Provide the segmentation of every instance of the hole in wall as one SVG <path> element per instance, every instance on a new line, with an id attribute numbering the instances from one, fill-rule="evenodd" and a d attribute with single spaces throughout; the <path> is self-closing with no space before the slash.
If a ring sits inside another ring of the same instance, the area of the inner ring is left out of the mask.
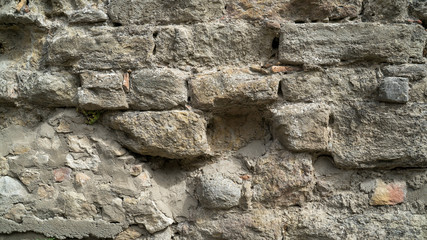
<path id="1" fill-rule="evenodd" d="M 334 114 L 333 116 L 332 114 L 330 115 L 329 116 L 328 124 L 331 125 L 335 122 Z"/>
<path id="2" fill-rule="evenodd" d="M 278 91 L 278 95 L 279 97 L 283 97 L 282 87 L 280 82 L 279 81 Z"/>
<path id="3" fill-rule="evenodd" d="M 159 32 L 158 31 L 154 31 L 153 34 L 153 38 L 156 38 L 158 36 Z"/>
<path id="4" fill-rule="evenodd" d="M 113 22 L 113 26 L 115 27 L 119 27 L 123 25 L 121 23 Z"/>
<path id="5" fill-rule="evenodd" d="M 280 43 L 279 38 L 277 35 L 276 37 L 274 37 L 273 41 L 272 39 L 272 43 L 271 45 L 272 49 L 278 49 L 279 47 L 279 41 Z"/>
<path id="6" fill-rule="evenodd" d="M 157 52 L 156 48 L 157 46 L 155 43 L 152 53 L 154 55 L 156 55 L 156 50 Z"/>
<path id="7" fill-rule="evenodd" d="M 5 52 L 4 44 L 2 43 L 0 43 L 0 54 L 4 54 Z"/>

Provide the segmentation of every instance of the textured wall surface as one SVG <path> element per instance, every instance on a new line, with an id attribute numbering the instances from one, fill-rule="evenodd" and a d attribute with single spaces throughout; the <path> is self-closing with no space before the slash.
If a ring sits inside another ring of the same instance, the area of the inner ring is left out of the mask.
<path id="1" fill-rule="evenodd" d="M 427 31 L 427 0 L 56 0 L 0 0 L 0 239 L 113 239 L 117 240 L 214 239 L 427 239 Z"/>

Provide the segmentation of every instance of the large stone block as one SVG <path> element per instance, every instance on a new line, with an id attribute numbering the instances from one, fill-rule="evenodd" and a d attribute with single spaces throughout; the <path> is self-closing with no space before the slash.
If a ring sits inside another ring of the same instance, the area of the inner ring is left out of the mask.
<path id="1" fill-rule="evenodd" d="M 319 102 L 324 101 L 328 102 L 356 100 L 360 101 L 375 100 L 376 91 L 379 85 L 375 68 L 350 68 L 340 67 L 338 68 L 329 68 L 322 71 L 317 71 L 299 72 L 283 75 L 281 82 L 281 89 L 283 97 L 286 101 L 295 102 Z"/>
<path id="2" fill-rule="evenodd" d="M 136 24 L 159 23 L 163 24 L 168 23 L 181 23 L 205 21 L 222 18 L 225 5 L 222 0 L 192 0 L 172 1 L 142 0 L 113 0 L 108 6 L 108 14 L 114 23 L 127 24 Z"/>
<path id="3" fill-rule="evenodd" d="M 280 143 L 290 150 L 297 151 L 324 151 L 327 149 L 331 134 L 329 129 L 330 109 L 327 105 L 315 103 L 305 104 L 307 103 L 299 103 L 297 104 L 286 105 L 278 109 L 273 110 L 273 127 L 274 135 L 279 139 Z"/>
<path id="4" fill-rule="evenodd" d="M 81 86 L 78 91 L 78 97 L 79 105 L 84 109 L 90 110 L 105 109 L 128 109 L 128 104 L 126 98 L 126 94 L 123 89 L 122 84 L 123 80 L 122 76 L 116 73 L 105 73 L 89 72 L 85 72 L 80 74 L 81 82 Z"/>
<path id="5" fill-rule="evenodd" d="M 230 22 L 219 22 L 201 23 L 190 26 L 172 26 L 158 27 L 154 29 L 154 39 L 156 47 L 154 52 L 154 60 L 161 64 L 178 65 L 212 66 L 217 65 L 233 65 L 244 64 L 267 61 L 273 55 L 276 50 L 272 48 L 272 44 L 273 40 L 276 36 L 276 31 L 266 28 L 262 25 L 252 24 L 241 21 L 234 21 Z"/>
<path id="6" fill-rule="evenodd" d="M 403 0 L 368 0 L 364 2 L 364 9 L 362 19 L 366 21 L 377 21 L 398 22 L 404 22 L 408 20 L 408 6 L 411 1 Z"/>
<path id="7" fill-rule="evenodd" d="M 75 29 L 71 28 L 59 30 L 49 41 L 47 57 L 47 64 L 55 66 L 72 67 L 76 70 L 98 70 L 119 69 L 121 70 L 134 69 L 141 66 L 146 62 L 154 47 L 150 29 L 142 27 L 116 28 L 103 26 L 85 29 Z"/>
<path id="8" fill-rule="evenodd" d="M 204 74 L 199 74 L 193 77 L 189 82 L 191 93 L 191 100 L 195 107 L 206 110 L 212 110 L 246 106 L 246 107 L 267 105 L 278 99 L 279 79 L 276 75 L 270 76 L 264 76 L 257 74 L 253 74 L 246 70 L 227 69 L 222 71 Z"/>
<path id="9" fill-rule="evenodd" d="M 24 71 L 17 72 L 19 97 L 25 101 L 35 104 L 42 104 L 46 106 L 58 107 L 77 106 L 77 93 L 78 79 L 74 76 L 66 72 L 45 72 L 47 73 Z"/>
<path id="10" fill-rule="evenodd" d="M 333 130 L 333 137 L 331 143 L 331 150 L 335 163 L 341 167 L 350 168 L 375 168 L 416 167 L 423 167 L 427 166 L 427 145 L 425 144 L 427 140 L 427 114 L 425 104 L 388 105 L 379 105 L 372 103 L 353 103 L 334 110 L 334 122 L 331 126 Z"/>
<path id="11" fill-rule="evenodd" d="M 105 115 L 106 124 L 112 128 L 118 130 L 118 140 L 125 146 L 135 152 L 145 155 L 150 155 L 176 159 L 177 158 L 193 158 L 205 155 L 209 153 L 209 148 L 206 135 L 206 122 L 202 117 L 192 112 L 174 110 L 176 111 L 150 112 L 135 112 L 113 113 Z"/>
<path id="12" fill-rule="evenodd" d="M 381 69 L 385 76 L 390 77 L 402 77 L 407 78 L 411 81 L 418 81 L 423 79 L 427 77 L 427 65 L 423 64 L 403 64 L 399 65 L 389 65 L 385 66 Z"/>
<path id="13" fill-rule="evenodd" d="M 175 69 L 163 68 L 157 68 L 155 69 L 145 69 L 137 71 L 131 73 L 130 77 L 131 85 L 129 96 L 129 104 L 132 109 L 143 110 L 160 110 L 171 109 L 178 106 L 183 106 L 187 100 L 187 92 L 186 81 L 189 76 L 184 72 Z"/>
<path id="14" fill-rule="evenodd" d="M 423 62 L 423 50 L 425 45 L 426 37 L 424 29 L 418 25 L 406 25 L 402 24 L 388 25 L 383 25 L 375 23 L 347 23 L 343 24 L 282 24 L 281 37 L 279 49 L 279 58 L 281 62 L 292 64 L 307 64 L 330 65 L 346 62 L 361 61 L 370 61 L 395 63 L 418 62 Z"/>

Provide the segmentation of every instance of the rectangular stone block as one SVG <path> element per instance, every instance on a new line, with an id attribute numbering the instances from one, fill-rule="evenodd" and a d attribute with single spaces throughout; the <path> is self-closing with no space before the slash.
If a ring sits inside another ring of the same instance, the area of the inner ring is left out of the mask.
<path id="1" fill-rule="evenodd" d="M 223 1 L 219 0 L 192 0 L 170 1 L 144 0 L 112 0 L 108 6 L 108 14 L 114 23 L 127 24 L 145 24 L 149 23 L 154 24 L 158 23 L 163 24 L 175 24 L 193 22 L 207 21 L 222 18 L 225 5 Z"/>
<path id="2" fill-rule="evenodd" d="M 80 74 L 81 82 L 81 86 L 78 90 L 78 96 L 79 106 L 87 110 L 110 109 L 127 109 L 128 105 L 125 92 L 124 91 L 122 85 L 123 78 L 121 74 L 112 72 L 111 73 L 85 72 Z"/>
<path id="3" fill-rule="evenodd" d="M 333 110 L 334 122 L 331 126 L 333 134 L 330 151 L 331 151 L 335 162 L 338 166 L 346 168 L 385 168 L 408 167 L 427 167 L 427 161 L 427 119 L 426 104 L 388 105 L 379 105 L 375 103 L 352 103 Z"/>
<path id="4" fill-rule="evenodd" d="M 206 110 L 217 110 L 238 107 L 246 107 L 266 105 L 273 102 L 278 99 L 279 79 L 277 75 L 267 76 L 252 73 L 248 70 L 244 69 L 224 69 L 221 71 L 195 75 L 190 81 L 189 83 L 191 94 L 191 101 L 194 107 Z"/>
<path id="5" fill-rule="evenodd" d="M 154 60 L 160 64 L 202 66 L 233 65 L 267 61 L 273 55 L 276 50 L 272 48 L 272 43 L 276 35 L 276 31 L 269 29 L 262 25 L 255 25 L 241 21 L 235 21 L 231 22 L 219 22 L 201 23 L 188 26 L 170 26 L 153 28 L 155 45 Z"/>
<path id="6" fill-rule="evenodd" d="M 71 67 L 75 70 L 99 70 L 118 69 L 122 70 L 133 69 L 143 66 L 146 62 L 154 47 L 150 30 L 148 28 L 140 27 L 118 28 L 108 27 L 95 27 L 84 30 L 77 28 L 64 29 L 59 31 L 53 38 L 49 40 L 49 46 L 47 56 L 47 64 L 54 66 Z"/>
<path id="7" fill-rule="evenodd" d="M 330 131 L 329 127 L 330 109 L 328 105 L 316 103 L 298 103 L 296 104 L 286 105 L 278 109 L 272 110 L 273 114 L 273 133 L 275 137 L 279 139 L 280 143 L 288 149 L 294 151 L 324 151 L 328 148 L 328 144 L 330 139 Z"/>
<path id="8" fill-rule="evenodd" d="M 118 139 L 120 143 L 138 154 L 158 156 L 175 159 L 186 158 L 193 158 L 206 155 L 210 153 L 206 135 L 206 122 L 202 117 L 195 113 L 187 111 L 174 110 L 174 111 L 148 112 L 119 112 L 107 114 L 104 118 L 107 125 L 113 129 L 118 130 Z"/>
<path id="9" fill-rule="evenodd" d="M 358 100 L 359 101 L 374 100 L 379 83 L 376 72 L 375 68 L 353 68 L 340 67 L 336 68 L 328 68 L 323 71 L 306 71 L 283 75 L 281 81 L 281 89 L 283 97 L 286 101 L 295 102 L 321 102 Z"/>
<path id="10" fill-rule="evenodd" d="M 131 85 L 129 95 L 129 104 L 132 109 L 143 110 L 165 110 L 174 108 L 180 106 L 184 106 L 187 100 L 187 91 L 186 82 L 189 77 L 187 73 L 181 71 L 176 69 L 164 68 L 157 68 L 153 69 L 144 69 L 135 71 L 130 74 L 130 81 Z"/>
<path id="11" fill-rule="evenodd" d="M 363 23 L 325 24 L 317 23 L 315 24 L 283 24 L 281 30 L 281 34 L 279 50 L 279 58 L 281 62 L 291 64 L 302 64 L 331 65 L 345 62 L 362 61 L 369 61 L 395 63 L 420 62 L 424 61 L 422 56 L 426 38 L 426 34 L 423 28 L 418 25 L 407 25 L 403 24 L 385 25 L 374 23 Z"/>

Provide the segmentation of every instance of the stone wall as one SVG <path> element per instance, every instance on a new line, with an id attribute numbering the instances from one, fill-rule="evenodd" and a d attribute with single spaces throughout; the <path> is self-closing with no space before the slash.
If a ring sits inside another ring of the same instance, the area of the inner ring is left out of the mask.
<path id="1" fill-rule="evenodd" d="M 0 239 L 200 239 L 427 239 L 427 85 L 426 44 L 427 2 L 423 0 L 280 0 L 273 1 L 219 0 L 0 0 Z"/>

